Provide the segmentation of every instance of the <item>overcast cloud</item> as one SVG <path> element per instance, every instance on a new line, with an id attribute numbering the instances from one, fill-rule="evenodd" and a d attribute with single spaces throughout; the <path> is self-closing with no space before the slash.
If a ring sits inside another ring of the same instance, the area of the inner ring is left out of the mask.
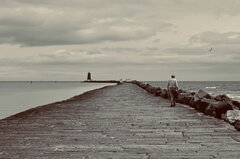
<path id="1" fill-rule="evenodd" d="M 141 80 L 167 80 L 171 74 L 176 74 L 179 80 L 239 80 L 240 51 L 240 0 L 204 0 L 200 1 L 186 0 L 75 0 L 2 0 L 0 8 L 0 80 L 84 80 L 87 72 L 92 71 L 94 79 L 110 79 L 129 78 Z M 207 51 L 213 47 L 213 52 Z"/>

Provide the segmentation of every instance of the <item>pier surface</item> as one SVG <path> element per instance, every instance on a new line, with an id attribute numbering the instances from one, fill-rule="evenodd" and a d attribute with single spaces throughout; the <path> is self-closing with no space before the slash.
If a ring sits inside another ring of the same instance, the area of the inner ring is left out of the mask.
<path id="1" fill-rule="evenodd" d="M 175 108 L 171 107 L 169 101 L 152 95 L 135 85 L 126 83 L 120 85 L 108 87 L 77 96 L 69 100 L 36 108 L 0 121 L 0 158 L 5 159 L 58 159 L 105 158 L 154 158 L 167 159 L 184 158 L 200 158 L 204 159 L 211 158 L 240 158 L 240 132 L 236 131 L 232 126 L 225 122 L 202 114 L 187 106 L 177 104 Z"/>

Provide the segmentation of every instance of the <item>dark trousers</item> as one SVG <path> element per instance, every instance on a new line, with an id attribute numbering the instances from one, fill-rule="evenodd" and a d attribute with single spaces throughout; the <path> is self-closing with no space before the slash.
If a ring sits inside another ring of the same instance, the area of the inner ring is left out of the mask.
<path id="1" fill-rule="evenodd" d="M 172 88 L 172 86 L 169 90 L 170 99 L 171 103 L 171 106 L 175 106 L 177 95 L 178 93 L 176 88 Z"/>

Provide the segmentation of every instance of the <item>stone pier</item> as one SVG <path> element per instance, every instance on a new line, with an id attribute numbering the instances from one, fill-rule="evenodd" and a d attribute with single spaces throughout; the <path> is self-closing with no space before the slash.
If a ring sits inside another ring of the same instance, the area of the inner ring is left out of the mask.
<path id="1" fill-rule="evenodd" d="M 61 159 L 102 158 L 106 159 L 115 158 L 128 158 L 164 159 L 203 158 L 201 159 L 220 158 L 240 158 L 240 133 L 234 127 L 223 121 L 203 114 L 198 112 L 192 108 L 178 103 L 175 107 L 170 107 L 169 101 L 160 97 L 154 96 L 134 84 L 128 83 L 116 85 L 88 92 L 82 95 L 74 97 L 68 100 L 39 107 L 29 110 L 0 121 L 0 159 Z"/>

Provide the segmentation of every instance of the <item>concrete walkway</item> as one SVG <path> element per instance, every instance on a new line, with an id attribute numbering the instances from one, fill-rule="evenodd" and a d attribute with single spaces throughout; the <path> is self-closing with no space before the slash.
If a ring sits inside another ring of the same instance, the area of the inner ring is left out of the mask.
<path id="1" fill-rule="evenodd" d="M 27 111 L 11 118 L 0 121 L 0 159 L 41 159 L 45 158 L 54 159 L 58 159 L 103 158 L 158 158 L 163 159 L 167 158 L 171 159 L 180 158 L 201 158 L 205 159 L 210 158 L 240 158 L 240 132 L 238 132 L 230 125 L 220 120 L 201 114 L 187 106 L 177 104 L 176 108 L 171 108 L 168 100 L 153 96 L 137 86 L 132 84 L 124 84 L 116 86 L 110 87 L 90 92 L 67 101 L 48 105 Z"/>

